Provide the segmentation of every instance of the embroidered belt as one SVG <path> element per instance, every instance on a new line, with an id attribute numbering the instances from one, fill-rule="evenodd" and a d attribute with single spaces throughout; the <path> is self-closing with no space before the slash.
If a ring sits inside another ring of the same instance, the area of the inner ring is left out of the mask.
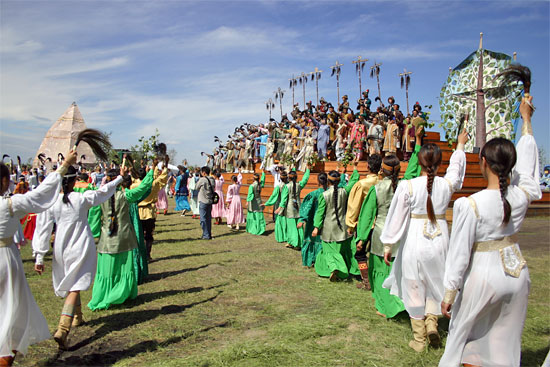
<path id="1" fill-rule="evenodd" d="M 481 241 L 483 242 L 475 242 L 473 248 L 473 252 L 487 252 L 499 250 L 514 245 L 514 243 L 511 238 L 507 236 L 499 240 Z"/>
<path id="2" fill-rule="evenodd" d="M 413 219 L 422 219 L 429 220 L 429 218 L 427 214 L 421 214 L 413 213 L 409 216 Z M 444 220 L 446 219 L 446 215 L 444 214 L 436 214 L 435 216 L 436 220 Z"/>
<path id="3" fill-rule="evenodd" d="M 474 243 L 473 250 L 475 252 L 486 252 L 499 251 L 502 265 L 505 273 L 517 278 L 519 277 L 523 268 L 526 264 L 526 262 L 515 243 L 511 238 L 507 236 L 499 240 L 495 240 L 479 242 Z"/>
<path id="4" fill-rule="evenodd" d="M 6 247 L 10 247 L 13 243 L 13 237 L 9 237 L 7 238 L 0 238 L 0 248 Z"/>

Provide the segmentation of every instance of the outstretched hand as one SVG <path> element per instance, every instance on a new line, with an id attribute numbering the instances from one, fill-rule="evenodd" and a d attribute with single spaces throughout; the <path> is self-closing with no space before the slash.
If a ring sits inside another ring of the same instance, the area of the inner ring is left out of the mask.
<path id="1" fill-rule="evenodd" d="M 39 274 L 39 275 L 43 275 L 42 274 L 44 270 L 44 266 L 43 264 L 41 265 L 35 264 L 34 268 L 35 272 Z"/>
<path id="2" fill-rule="evenodd" d="M 523 98 L 519 108 L 523 120 L 529 120 L 529 122 L 534 111 L 534 107 L 532 103 L 533 96 L 529 95 L 529 96 Z"/>
<path id="3" fill-rule="evenodd" d="M 390 252 L 386 252 L 384 255 L 384 261 L 387 266 L 391 266 L 391 261 L 392 253 Z"/>
<path id="4" fill-rule="evenodd" d="M 463 130 L 458 137 L 457 141 L 459 145 L 464 145 L 469 139 L 469 135 L 465 128 Z"/>
<path id="5" fill-rule="evenodd" d="M 63 161 L 63 165 L 68 166 L 73 165 L 76 163 L 77 159 L 77 151 L 72 149 L 70 151 L 65 154 L 65 160 Z"/>
<path id="6" fill-rule="evenodd" d="M 449 319 L 451 318 L 451 311 L 452 305 L 444 302 L 442 302 L 441 305 L 441 311 L 443 315 Z"/>

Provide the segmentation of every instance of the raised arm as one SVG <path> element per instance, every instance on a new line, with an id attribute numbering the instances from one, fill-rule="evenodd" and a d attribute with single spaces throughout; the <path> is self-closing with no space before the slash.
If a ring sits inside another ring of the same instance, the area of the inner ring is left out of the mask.
<path id="1" fill-rule="evenodd" d="M 132 189 L 125 189 L 125 196 L 128 202 L 133 203 L 138 202 L 148 197 L 152 189 L 152 186 L 154 179 L 153 171 L 149 171 L 144 178 L 136 188 Z"/>
<path id="2" fill-rule="evenodd" d="M 260 179 L 260 187 L 263 188 L 265 184 L 265 171 L 263 171 Z"/>
<path id="3" fill-rule="evenodd" d="M 310 170 L 311 169 L 307 168 L 303 176 L 301 181 L 299 183 L 301 189 L 302 189 L 306 186 L 310 176 Z"/>
<path id="4" fill-rule="evenodd" d="M 421 139 L 423 132 L 423 128 L 419 127 L 415 132 L 416 141 L 415 142 L 415 147 L 413 152 L 409 160 L 407 168 L 405 173 L 403 179 L 408 180 L 415 178 L 419 176 L 421 172 L 421 167 L 418 162 L 418 153 L 421 148 Z"/>
<path id="5" fill-rule="evenodd" d="M 117 178 L 104 185 L 97 190 L 90 190 L 86 191 L 82 194 L 84 201 L 83 207 L 87 209 L 99 205 L 104 202 L 108 200 L 115 192 L 117 187 L 122 181 L 122 176 L 119 175 Z"/>
<path id="6" fill-rule="evenodd" d="M 346 186 L 344 187 L 347 193 L 348 194 L 356 183 L 358 182 L 360 177 L 360 176 L 356 166 Z"/>
<path id="7" fill-rule="evenodd" d="M 532 134 L 531 119 L 532 109 L 526 102 L 522 101 L 520 108 L 523 120 L 522 132 L 522 136 L 518 143 L 516 148 L 517 154 L 517 161 L 515 166 L 512 171 L 512 175 L 511 184 L 519 186 L 527 195 L 529 202 L 540 199 L 543 196 L 540 188 L 538 150 L 536 142 Z M 526 97 L 531 103 L 532 97 Z"/>
<path id="8" fill-rule="evenodd" d="M 265 203 L 264 205 L 267 206 L 271 206 L 275 204 L 279 198 L 280 196 L 280 190 L 278 186 L 275 186 L 271 195 Z"/>
<path id="9" fill-rule="evenodd" d="M 448 182 L 451 187 L 453 192 L 460 190 L 462 186 L 464 179 L 466 167 L 466 157 L 464 151 L 464 146 L 468 139 L 468 134 L 465 129 L 460 135 L 459 134 L 457 147 L 454 153 L 451 155 L 450 162 L 444 177 Z"/>
<path id="10" fill-rule="evenodd" d="M 30 212 L 39 213 L 44 211 L 53 205 L 56 201 L 61 188 L 61 181 L 67 169 L 67 165 L 64 164 L 54 172 L 50 173 L 42 183 L 35 189 L 24 194 L 18 194 L 14 195 L 10 198 L 11 204 L 10 214 L 19 217 L 21 217 Z"/>

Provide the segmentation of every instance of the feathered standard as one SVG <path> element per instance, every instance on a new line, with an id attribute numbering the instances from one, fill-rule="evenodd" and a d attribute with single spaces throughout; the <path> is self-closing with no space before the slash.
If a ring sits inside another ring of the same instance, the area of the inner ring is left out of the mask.
<path id="1" fill-rule="evenodd" d="M 108 152 L 112 147 L 108 136 L 104 133 L 98 130 L 94 129 L 85 129 L 80 132 L 77 137 L 75 144 L 75 150 L 80 142 L 84 142 L 88 144 L 95 155 L 99 160 L 106 161 L 108 160 Z"/>

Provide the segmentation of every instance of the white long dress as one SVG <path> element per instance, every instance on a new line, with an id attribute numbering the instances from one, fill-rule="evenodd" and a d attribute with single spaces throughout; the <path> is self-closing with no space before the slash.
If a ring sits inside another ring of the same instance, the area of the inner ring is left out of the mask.
<path id="1" fill-rule="evenodd" d="M 49 174 L 45 180 L 34 190 L 22 195 L 18 194 L 8 198 L 4 197 L 0 198 L 0 254 L 0 356 L 12 356 L 12 350 L 16 350 L 22 354 L 26 353 L 29 345 L 48 339 L 50 335 L 48 325 L 33 296 L 26 280 L 20 253 L 13 241 L 14 234 L 20 226 L 20 219 L 29 212 L 38 213 L 44 211 L 54 204 L 61 187 L 61 175 L 56 172 Z"/>
<path id="2" fill-rule="evenodd" d="M 453 227 L 445 272 L 444 285 L 447 292 L 459 290 L 456 300 L 452 307 L 452 316 L 444 355 L 440 362 L 440 366 L 459 366 L 463 363 L 486 366 L 520 366 L 521 336 L 526 315 L 530 282 L 528 268 L 521 262 L 522 258 L 517 242 L 504 249 L 485 252 L 473 251 L 474 243 L 501 239 L 515 234 L 519 231 L 531 200 L 539 200 L 542 195 L 539 184 L 538 150 L 533 135 L 525 135 L 519 141 L 517 147 L 517 160 L 506 197 L 512 207 L 511 218 L 507 226 L 502 227 L 503 213 L 503 206 L 499 190 L 483 190 L 467 198 L 462 198 L 456 201 L 453 212 Z M 506 273 L 501 252 L 507 268 L 517 266 L 517 277 Z"/>
<path id="3" fill-rule="evenodd" d="M 87 218 L 89 209 L 106 201 L 114 194 L 117 186 L 122 180 L 121 175 L 119 177 L 103 186 L 98 190 L 89 190 L 82 193 L 72 191 L 69 195 L 70 204 L 62 203 L 63 194 L 59 194 L 56 203 L 45 212 L 39 215 L 32 243 L 34 253 L 38 264 L 42 264 L 43 258 L 49 249 L 49 244 L 54 222 L 57 224 L 52 263 L 52 278 L 54 290 L 57 296 L 64 297 L 71 291 L 81 291 L 89 289 L 95 276 L 97 265 L 97 258 L 95 242 Z"/>
<path id="4" fill-rule="evenodd" d="M 385 226 L 380 237 L 381 242 L 386 245 L 400 244 L 395 259 L 390 275 L 383 283 L 383 287 L 390 289 L 390 293 L 399 297 L 403 302 L 410 317 L 422 320 L 426 314 L 441 315 L 440 304 L 444 295 L 443 279 L 449 239 L 447 223 L 444 216 L 453 193 L 461 188 L 464 179 L 466 164 L 466 156 L 462 150 L 457 150 L 451 156 L 449 166 L 444 177 L 435 177 L 433 182 L 431 198 L 435 214 L 442 217 L 435 226 L 427 219 L 410 217 L 426 214 L 426 204 L 428 195 L 426 187 L 427 181 L 427 176 L 423 176 L 410 180 L 400 181 L 391 203 Z"/>

